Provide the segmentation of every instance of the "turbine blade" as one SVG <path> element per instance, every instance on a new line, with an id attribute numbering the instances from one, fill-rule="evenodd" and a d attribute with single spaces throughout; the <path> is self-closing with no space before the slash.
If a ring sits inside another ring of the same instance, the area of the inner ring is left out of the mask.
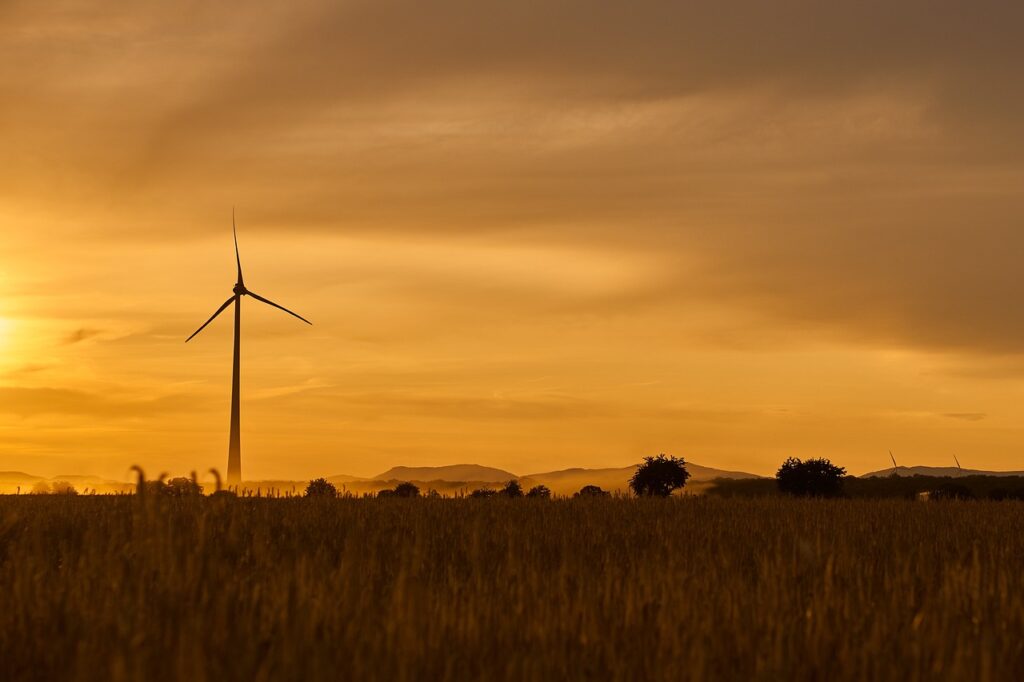
<path id="1" fill-rule="evenodd" d="M 278 308 L 309 324 L 312 325 L 310 321 L 294 312 L 284 307 L 258 295 L 248 290 L 247 294 L 258 300 L 274 307 Z"/>
<path id="2" fill-rule="evenodd" d="M 222 312 L 233 302 L 236 300 L 237 296 L 233 296 L 221 305 L 213 315 L 200 327 L 190 336 L 186 339 L 186 343 L 194 337 L 208 325 Z"/>
<path id="3" fill-rule="evenodd" d="M 237 281 L 240 285 L 244 283 L 237 240 L 237 232 L 235 224 L 235 209 L 233 205 L 232 212 L 232 222 L 234 245 L 236 254 L 237 274 Z"/>

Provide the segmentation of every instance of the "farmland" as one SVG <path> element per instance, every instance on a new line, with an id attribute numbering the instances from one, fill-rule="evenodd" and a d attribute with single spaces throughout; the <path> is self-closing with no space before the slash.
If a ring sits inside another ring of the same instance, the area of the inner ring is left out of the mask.
<path id="1" fill-rule="evenodd" d="M 417 679 L 935 679 L 1003 680 L 1024 678 L 1024 503 L 1019 502 L 689 497 L 668 499 L 301 499 L 47 495 L 0 497 L 0 659 L 6 679 L 126 680 Z"/>

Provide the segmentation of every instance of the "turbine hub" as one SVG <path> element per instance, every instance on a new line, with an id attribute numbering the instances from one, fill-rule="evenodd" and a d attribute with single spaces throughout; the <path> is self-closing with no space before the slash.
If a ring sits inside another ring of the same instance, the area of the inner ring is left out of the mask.
<path id="1" fill-rule="evenodd" d="M 237 295 L 244 295 L 248 293 L 244 285 L 240 283 L 236 283 L 232 291 Z"/>

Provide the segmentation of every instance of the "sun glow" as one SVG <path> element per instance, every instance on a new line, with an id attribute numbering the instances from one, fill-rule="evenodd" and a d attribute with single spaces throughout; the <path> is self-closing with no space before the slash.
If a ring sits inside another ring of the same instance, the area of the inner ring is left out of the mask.
<path id="1" fill-rule="evenodd" d="M 0 348 L 5 348 L 8 346 L 14 325 L 10 319 L 4 317 L 0 317 Z"/>

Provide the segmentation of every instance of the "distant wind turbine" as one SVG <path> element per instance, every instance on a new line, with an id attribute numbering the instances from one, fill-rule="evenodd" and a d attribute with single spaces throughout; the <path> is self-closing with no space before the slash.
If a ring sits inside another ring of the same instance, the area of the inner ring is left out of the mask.
<path id="1" fill-rule="evenodd" d="M 234 333 L 230 431 L 227 473 L 227 485 L 237 485 L 241 483 L 240 416 L 240 311 L 241 297 L 247 295 L 257 300 L 279 309 L 311 325 L 310 321 L 288 309 L 252 292 L 245 287 L 238 248 L 234 212 L 233 208 L 232 213 L 232 224 L 237 270 L 237 280 L 233 288 L 233 295 L 218 308 L 214 314 L 187 339 L 186 343 L 198 334 L 230 305 L 234 302 Z"/>
<path id="2" fill-rule="evenodd" d="M 953 454 L 954 459 L 957 465 L 959 471 L 962 473 L 962 467 L 959 462 L 955 454 Z"/>
<path id="3" fill-rule="evenodd" d="M 889 453 L 893 463 L 893 476 L 898 476 L 898 467 L 895 459 L 893 454 L 891 450 L 889 450 Z"/>

